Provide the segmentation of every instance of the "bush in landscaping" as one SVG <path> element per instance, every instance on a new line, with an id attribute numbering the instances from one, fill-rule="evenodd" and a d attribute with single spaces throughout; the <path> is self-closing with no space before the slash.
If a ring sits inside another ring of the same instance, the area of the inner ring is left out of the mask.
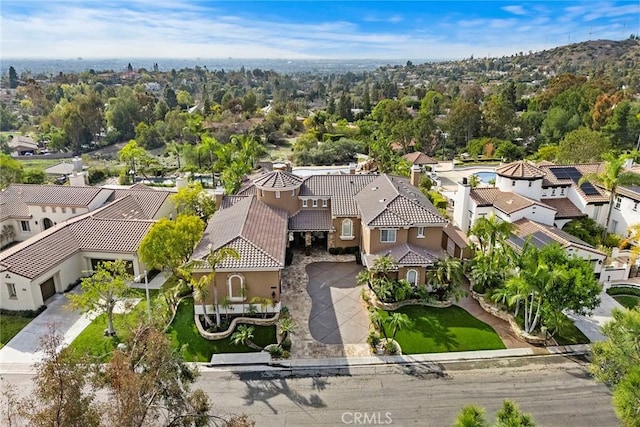
<path id="1" fill-rule="evenodd" d="M 64 293 L 67 293 L 73 290 L 76 286 L 82 282 L 82 278 L 78 278 L 76 281 L 69 284 L 67 286 L 64 291 Z"/>
<path id="2" fill-rule="evenodd" d="M 290 316 L 290 312 L 287 306 L 282 306 L 280 310 L 280 317 L 283 318 L 288 317 Z"/>
<path id="3" fill-rule="evenodd" d="M 292 344 L 291 340 L 288 338 L 284 340 L 280 345 L 281 346 L 283 350 L 287 351 L 291 350 Z"/>
<path id="4" fill-rule="evenodd" d="M 281 358 L 285 359 L 289 359 L 291 356 L 290 351 L 286 350 L 285 349 L 282 353 L 282 354 Z"/>
<path id="5" fill-rule="evenodd" d="M 370 331 L 368 336 L 367 341 L 370 346 L 375 349 L 379 344 L 380 342 L 380 338 L 378 333 L 374 331 Z"/>
<path id="6" fill-rule="evenodd" d="M 640 297 L 640 288 L 628 286 L 617 286 L 613 287 L 610 287 L 606 292 L 607 294 L 612 296 L 619 295 L 630 295 Z"/>
<path id="7" fill-rule="evenodd" d="M 284 350 L 279 346 L 273 346 L 269 347 L 269 354 L 274 358 L 281 358 L 283 355 Z"/>
<path id="8" fill-rule="evenodd" d="M 388 340 L 385 344 L 385 352 L 388 354 L 393 355 L 397 354 L 398 350 L 396 345 L 395 344 L 392 340 Z"/>
<path id="9" fill-rule="evenodd" d="M 36 310 L 14 310 L 0 309 L 0 315 L 13 316 L 23 317 L 28 318 L 35 318 L 44 311 L 47 307 L 46 305 L 42 305 Z"/>

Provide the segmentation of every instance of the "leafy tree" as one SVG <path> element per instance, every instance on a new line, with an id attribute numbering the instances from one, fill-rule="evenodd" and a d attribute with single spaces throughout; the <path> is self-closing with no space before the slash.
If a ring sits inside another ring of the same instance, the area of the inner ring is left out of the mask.
<path id="1" fill-rule="evenodd" d="M 488 423 L 485 417 L 485 412 L 484 408 L 474 405 L 469 405 L 462 408 L 453 424 L 453 427 L 488 427 Z"/>
<path id="2" fill-rule="evenodd" d="M 597 342 L 592 345 L 592 362 L 589 369 L 596 379 L 613 387 L 613 406 L 618 417 L 625 426 L 638 426 L 640 407 L 640 345 L 638 345 L 638 337 L 640 337 L 640 311 L 637 307 L 631 310 L 624 310 L 614 309 L 612 313 L 613 320 L 606 323 L 603 328 L 603 334 L 608 337 L 606 341 Z"/>
<path id="3" fill-rule="evenodd" d="M 559 148 L 558 145 L 545 145 L 540 147 L 539 147 L 537 152 L 533 156 L 533 160 L 538 161 L 549 161 L 553 162 L 557 160 Z"/>
<path id="4" fill-rule="evenodd" d="M 169 109 L 172 109 L 178 106 L 178 102 L 175 91 L 169 86 L 166 86 L 164 90 L 164 99 Z"/>
<path id="5" fill-rule="evenodd" d="M 141 165 L 149 156 L 147 152 L 144 148 L 139 146 L 138 142 L 135 140 L 130 140 L 118 153 L 118 157 L 120 161 L 127 163 L 131 165 L 131 169 L 133 176 L 133 181 L 135 182 L 136 169 L 136 165 Z"/>
<path id="6" fill-rule="evenodd" d="M 488 137 L 503 138 L 509 138 L 513 132 L 514 123 L 516 118 L 515 111 L 515 106 L 500 96 L 493 96 L 485 102 L 483 114 L 484 120 L 484 132 Z"/>
<path id="7" fill-rule="evenodd" d="M 579 218 L 569 222 L 562 227 L 562 230 L 572 235 L 577 237 L 595 247 L 603 244 L 602 237 L 604 227 L 600 226 L 597 222 L 590 218 Z"/>
<path id="8" fill-rule="evenodd" d="M 136 96 L 130 87 L 124 86 L 118 92 L 116 97 L 109 99 L 106 114 L 107 123 L 118 132 L 120 137 L 124 140 L 128 140 L 135 137 L 135 127 L 142 119 L 140 105 Z"/>
<path id="9" fill-rule="evenodd" d="M 165 217 L 153 224 L 147 234 L 143 239 L 138 250 L 141 259 L 149 268 L 168 268 L 175 274 L 179 275 L 179 268 L 189 259 L 196 245 L 200 240 L 204 231 L 204 222 L 197 216 L 181 212 L 173 222 Z"/>
<path id="10" fill-rule="evenodd" d="M 82 293 L 78 294 L 69 294 L 70 306 L 75 309 L 79 309 L 86 313 L 92 312 L 103 313 L 107 314 L 108 327 L 104 334 L 110 336 L 115 335 L 115 330 L 113 324 L 113 312 L 116 305 L 119 301 L 124 301 L 130 290 L 128 283 L 132 278 L 127 271 L 127 265 L 125 261 L 121 260 L 115 261 L 104 261 L 99 263 L 96 270 L 92 276 L 82 279 L 81 285 Z"/>
<path id="11" fill-rule="evenodd" d="M 578 129 L 568 132 L 559 144 L 557 159 L 558 163 L 570 164 L 596 162 L 601 160 L 603 155 L 610 149 L 610 144 L 606 137 L 600 132 L 589 129 L 585 127 L 580 127 Z"/>
<path id="12" fill-rule="evenodd" d="M 31 168 L 24 171 L 22 178 L 22 183 L 33 184 L 44 184 L 46 181 L 46 175 L 44 171 L 40 169 Z"/>
<path id="13" fill-rule="evenodd" d="M 13 159 L 9 154 L 0 153 L 0 190 L 5 189 L 9 184 L 22 182 L 23 169 L 22 165 L 19 160 Z"/>
<path id="14" fill-rule="evenodd" d="M 629 157 L 628 155 L 615 157 L 613 154 L 605 154 L 603 157 L 606 162 L 604 171 L 599 173 L 595 173 L 583 175 L 579 182 L 580 185 L 586 182 L 590 182 L 602 187 L 609 192 L 609 202 L 607 210 L 607 217 L 604 230 L 602 234 L 602 241 L 605 241 L 613 208 L 616 191 L 619 185 L 640 185 L 640 175 L 630 172 L 625 170 L 625 162 Z"/>
<path id="15" fill-rule="evenodd" d="M 85 358 L 68 347 L 64 347 L 64 337 L 50 327 L 50 333 L 41 340 L 43 358 L 35 364 L 34 389 L 32 396 L 22 399 L 18 399 L 14 396 L 9 399 L 8 404 L 14 406 L 15 412 L 9 421 L 17 422 L 19 418 L 27 420 L 30 426 L 49 426 L 58 427 L 69 426 L 73 427 L 100 426 L 100 407 L 95 401 L 95 394 L 90 382 L 91 367 Z"/>
<path id="16" fill-rule="evenodd" d="M 443 125 L 449 135 L 448 140 L 458 147 L 465 146 L 468 142 L 479 134 L 481 126 L 481 112 L 478 105 L 459 99 L 454 102 L 448 117 Z"/>
<path id="17" fill-rule="evenodd" d="M 580 118 L 578 114 L 564 109 L 561 107 L 557 106 L 551 108 L 548 112 L 546 117 L 543 122 L 541 128 L 541 134 L 545 137 L 548 142 L 556 143 L 563 139 L 567 133 L 578 128 L 581 123 Z"/>
<path id="18" fill-rule="evenodd" d="M 3 105 L 0 105 L 0 131 L 7 131 L 12 130 L 17 128 L 18 123 L 18 119 L 16 115 Z"/>

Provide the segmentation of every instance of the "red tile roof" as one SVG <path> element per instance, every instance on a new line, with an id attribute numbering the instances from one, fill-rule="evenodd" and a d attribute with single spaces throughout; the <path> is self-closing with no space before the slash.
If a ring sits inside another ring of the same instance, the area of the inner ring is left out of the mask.
<path id="1" fill-rule="evenodd" d="M 404 155 L 403 158 L 410 162 L 412 164 L 417 165 L 434 164 L 438 164 L 437 160 L 430 157 L 421 152 L 415 152 L 409 153 Z"/>
<path id="2" fill-rule="evenodd" d="M 501 176 L 509 178 L 534 180 L 543 178 L 545 176 L 545 172 L 533 165 L 523 160 L 507 164 L 496 169 L 496 173 Z"/>

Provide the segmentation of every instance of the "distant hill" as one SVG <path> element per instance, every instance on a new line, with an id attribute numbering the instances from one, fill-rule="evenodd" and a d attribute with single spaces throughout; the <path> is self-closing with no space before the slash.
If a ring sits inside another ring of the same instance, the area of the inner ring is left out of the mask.
<path id="1" fill-rule="evenodd" d="M 527 65 L 545 65 L 550 68 L 561 68 L 569 64 L 575 67 L 581 68 L 585 67 L 590 68 L 599 63 L 605 63 L 611 65 L 615 63 L 623 64 L 626 66 L 640 65 L 640 40 L 630 39 L 620 41 L 606 40 L 599 40 L 576 43 L 558 47 L 526 55 L 523 58 Z"/>

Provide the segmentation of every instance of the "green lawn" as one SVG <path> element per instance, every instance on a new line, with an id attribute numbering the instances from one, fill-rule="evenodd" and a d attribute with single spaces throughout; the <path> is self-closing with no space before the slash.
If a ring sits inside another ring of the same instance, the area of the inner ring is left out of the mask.
<path id="1" fill-rule="evenodd" d="M 564 331 L 558 331 L 554 336 L 555 339 L 559 346 L 560 345 L 588 344 L 590 341 L 571 321 L 571 327 Z"/>
<path id="2" fill-rule="evenodd" d="M 631 295 L 616 295 L 612 297 L 619 303 L 623 306 L 629 309 L 631 309 L 637 306 L 640 302 L 640 297 Z"/>
<path id="3" fill-rule="evenodd" d="M 0 348 L 7 344 L 13 337 L 29 323 L 34 319 L 19 316 L 7 315 L 0 315 Z"/>
<path id="4" fill-rule="evenodd" d="M 186 346 L 184 350 L 184 357 L 186 361 L 190 361 L 209 362 L 213 353 L 230 353 L 250 352 L 256 351 L 246 346 L 235 345 L 231 343 L 229 338 L 213 341 L 205 339 L 199 335 L 194 322 L 194 316 L 193 299 L 187 297 L 181 303 L 174 321 L 167 332 L 169 337 L 176 347 Z M 262 347 L 276 342 L 275 330 L 275 326 L 254 326 L 255 329 L 253 342 Z"/>
<path id="5" fill-rule="evenodd" d="M 497 333 L 488 325 L 472 316 L 462 308 L 454 306 L 447 308 L 440 308 L 420 306 L 405 306 L 396 311 L 405 314 L 411 319 L 411 325 L 399 331 L 396 336 L 396 341 L 400 344 L 403 354 L 432 353 L 480 350 L 505 349 L 504 345 Z M 389 316 L 386 311 L 380 310 L 383 317 Z M 386 327 L 389 336 L 392 331 Z"/>

